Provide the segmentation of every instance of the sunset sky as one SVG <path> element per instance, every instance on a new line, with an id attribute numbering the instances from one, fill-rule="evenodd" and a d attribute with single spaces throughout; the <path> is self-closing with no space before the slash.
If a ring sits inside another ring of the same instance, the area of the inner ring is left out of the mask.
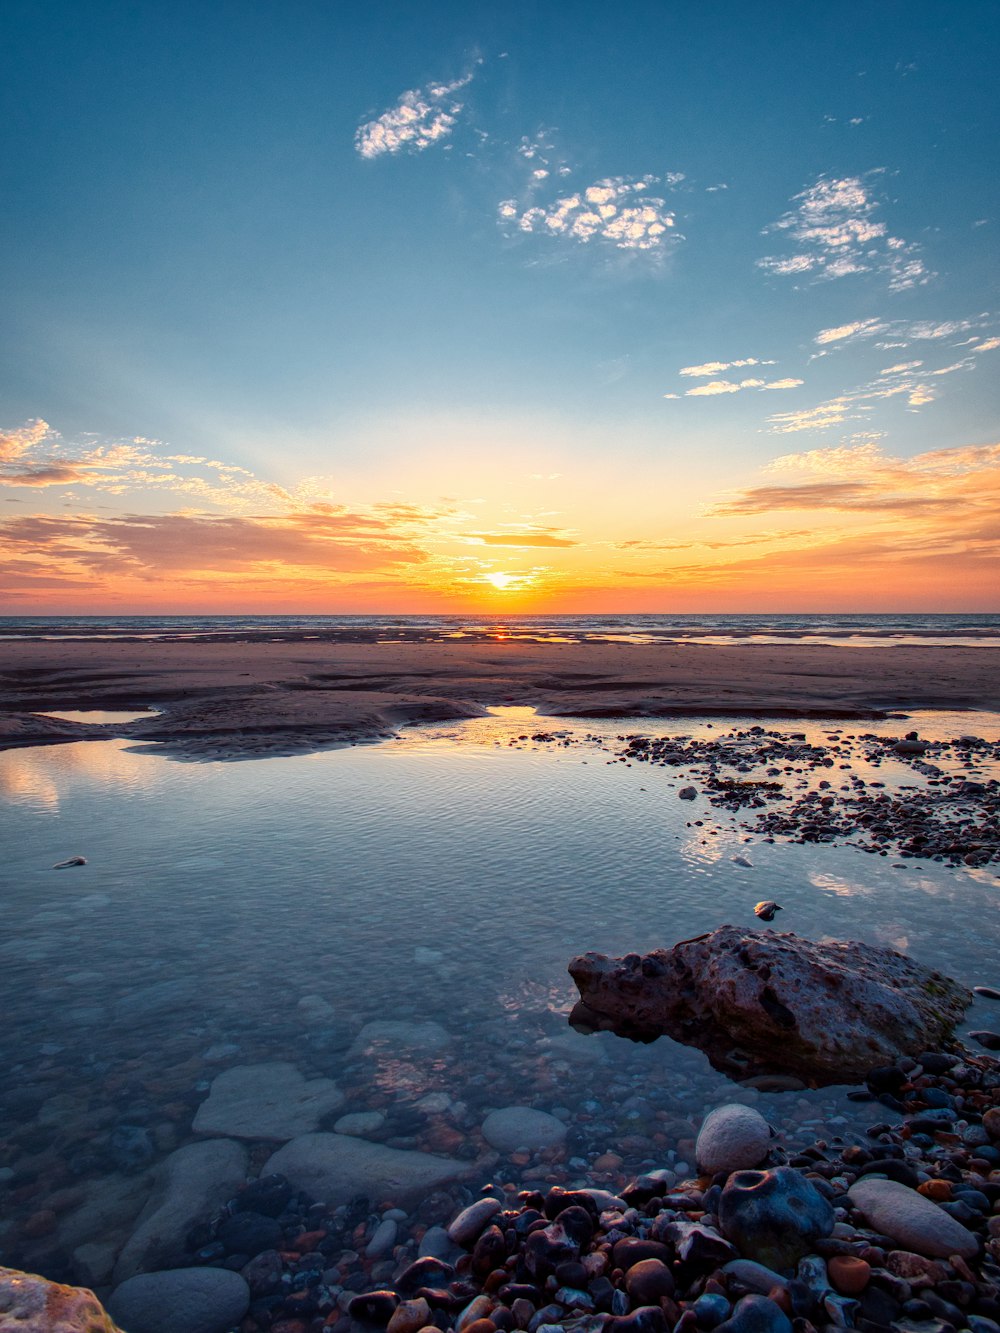
<path id="1" fill-rule="evenodd" d="M 994 0 L 814 4 L 656 0 L 353 5 L 339 0 L 6 1 L 0 19 L 3 232 L 0 380 L 0 613 L 211 612 L 996 610 L 1000 604 L 1000 340 L 997 69 L 1000 12 Z"/>

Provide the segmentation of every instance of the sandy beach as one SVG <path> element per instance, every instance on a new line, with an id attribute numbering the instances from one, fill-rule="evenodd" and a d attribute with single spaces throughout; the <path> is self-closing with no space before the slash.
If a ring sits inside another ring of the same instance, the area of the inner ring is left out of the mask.
<path id="1" fill-rule="evenodd" d="M 297 749 L 378 738 L 407 724 L 475 716 L 496 705 L 532 706 L 547 717 L 712 716 L 875 718 L 916 708 L 1000 709 L 1000 648 L 932 645 L 845 647 L 814 644 L 541 643 L 485 638 L 476 641 L 382 642 L 249 635 L 238 640 L 6 640 L 0 682 L 0 748 L 121 735 L 145 741 L 209 747 L 215 754 L 250 755 L 285 738 Z M 39 713 L 61 710 L 157 708 L 157 716 L 107 728 L 40 717 Z"/>

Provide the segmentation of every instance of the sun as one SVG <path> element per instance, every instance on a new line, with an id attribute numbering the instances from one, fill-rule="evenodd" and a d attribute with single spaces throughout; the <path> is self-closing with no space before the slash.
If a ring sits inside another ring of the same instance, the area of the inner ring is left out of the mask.
<path id="1" fill-rule="evenodd" d="M 500 572 L 493 572 L 485 575 L 484 580 L 492 585 L 497 591 L 507 591 L 519 586 L 522 581 L 522 576 L 515 574 Z"/>

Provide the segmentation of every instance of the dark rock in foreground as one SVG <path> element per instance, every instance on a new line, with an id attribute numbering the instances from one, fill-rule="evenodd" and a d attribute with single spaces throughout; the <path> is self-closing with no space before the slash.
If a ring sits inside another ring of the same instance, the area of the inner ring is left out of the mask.
<path id="1" fill-rule="evenodd" d="M 730 1069 L 741 1058 L 764 1068 L 788 1070 L 820 1083 L 859 1081 L 873 1068 L 946 1042 L 973 996 L 964 987 L 890 949 L 854 942 L 816 943 L 790 933 L 757 931 L 725 925 L 710 933 L 646 955 L 630 954 L 617 959 L 593 952 L 573 959 L 568 968 L 582 996 L 570 1019 L 575 1026 L 608 1028 L 639 1041 L 663 1035 L 704 1050 L 717 1068 Z"/>

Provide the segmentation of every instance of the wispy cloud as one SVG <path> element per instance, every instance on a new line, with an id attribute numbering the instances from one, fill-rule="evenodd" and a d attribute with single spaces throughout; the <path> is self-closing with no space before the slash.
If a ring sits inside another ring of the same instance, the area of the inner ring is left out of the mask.
<path id="1" fill-rule="evenodd" d="M 1000 495 L 1000 445 L 972 446 L 930 451 L 908 459 L 885 455 L 873 442 L 856 446 L 816 450 L 781 456 L 768 465 L 768 472 L 800 474 L 801 480 L 749 488 L 717 504 L 708 512 L 715 516 L 747 516 L 792 510 L 872 513 L 893 519 L 908 515 L 941 524 L 938 530 L 950 540 L 982 540 L 992 533 L 995 554 L 1000 554 L 1000 531 L 994 520 Z"/>
<path id="2" fill-rule="evenodd" d="M 777 364 L 772 360 L 762 360 L 755 358 L 746 358 L 727 362 L 715 361 L 707 362 L 701 365 L 683 367 L 677 373 L 682 376 L 693 377 L 702 377 L 719 374 L 731 369 L 762 365 L 772 365 Z"/>
<path id="3" fill-rule="evenodd" d="M 578 243 L 602 242 L 622 250 L 662 254 L 682 239 L 676 228 L 676 218 L 663 197 L 650 192 L 657 187 L 673 187 L 684 178 L 678 174 L 664 176 L 606 177 L 581 190 L 558 197 L 545 204 L 533 203 L 525 207 L 512 198 L 502 201 L 498 208 L 499 222 L 506 231 L 566 238 Z"/>
<path id="4" fill-rule="evenodd" d="M 464 104 L 453 95 L 472 82 L 472 71 L 450 83 L 435 83 L 403 93 L 395 105 L 377 117 L 360 125 L 355 135 L 355 149 L 362 158 L 371 159 L 387 154 L 394 154 L 404 151 L 419 152 L 451 135 Z"/>
<path id="5" fill-rule="evenodd" d="M 790 243 L 790 251 L 782 255 L 768 256 L 757 261 L 760 268 L 778 275 L 801 277 L 809 281 L 827 280 L 870 271 L 887 276 L 890 290 L 901 291 L 925 284 L 932 277 L 919 257 L 919 246 L 889 234 L 887 225 L 876 216 L 881 206 L 863 177 L 821 178 L 791 199 L 795 207 L 765 229 L 763 234 L 777 234 Z"/>
<path id="6" fill-rule="evenodd" d="M 947 339 L 981 326 L 990 316 L 984 313 L 973 318 L 943 321 L 920 321 L 888 320 L 872 317 L 822 330 L 814 337 L 814 343 L 824 347 L 834 344 L 851 344 L 881 337 L 892 340 L 876 344 L 882 348 L 904 348 L 912 342 L 923 342 Z M 977 350 L 985 350 L 991 341 L 993 346 L 1000 346 L 1000 339 L 993 339 L 981 344 Z"/>
<path id="7" fill-rule="evenodd" d="M 744 389 L 768 390 L 796 388 L 803 384 L 802 379 L 788 378 L 772 381 L 765 381 L 758 378 L 749 378 L 737 382 L 722 380 L 717 380 L 685 390 L 685 397 L 713 396 L 737 393 Z"/>
<path id="8" fill-rule="evenodd" d="M 580 545 L 577 540 L 566 535 L 561 530 L 539 528 L 535 527 L 516 532 L 483 532 L 462 534 L 465 539 L 489 546 L 502 546 L 520 548 L 568 548 Z"/>

